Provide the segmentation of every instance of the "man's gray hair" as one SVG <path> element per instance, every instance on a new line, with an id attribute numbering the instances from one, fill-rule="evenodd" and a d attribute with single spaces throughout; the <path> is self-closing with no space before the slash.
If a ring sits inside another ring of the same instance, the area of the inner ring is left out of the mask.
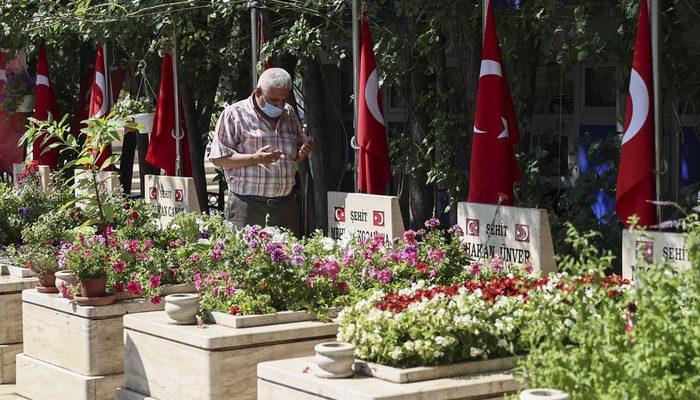
<path id="1" fill-rule="evenodd" d="M 261 88 L 265 92 L 269 92 L 270 89 L 275 89 L 282 88 L 290 90 L 292 86 L 292 82 L 290 74 L 282 68 L 269 68 L 263 72 L 259 78 L 257 86 Z"/>

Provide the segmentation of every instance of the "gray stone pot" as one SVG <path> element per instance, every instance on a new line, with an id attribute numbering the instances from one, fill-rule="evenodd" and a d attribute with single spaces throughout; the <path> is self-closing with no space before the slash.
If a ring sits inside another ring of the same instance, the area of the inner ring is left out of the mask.
<path id="1" fill-rule="evenodd" d="M 68 289 L 71 285 L 77 285 L 77 279 L 73 276 L 71 272 L 67 270 L 64 270 L 55 272 L 55 277 L 56 277 L 55 281 L 56 289 L 57 287 L 60 293 L 61 288 L 64 284 Z"/>
<path id="2" fill-rule="evenodd" d="M 340 342 L 327 342 L 318 344 L 314 348 L 316 356 L 315 360 L 317 369 L 314 372 L 316 376 L 323 378 L 345 378 L 353 375 L 352 366 L 354 362 L 354 352 L 355 348 L 352 344 Z"/>
<path id="3" fill-rule="evenodd" d="M 520 400 L 570 400 L 568 394 L 562 391 L 554 389 L 529 389 L 524 391 L 520 395 Z"/>
<path id="4" fill-rule="evenodd" d="M 165 311 L 173 322 L 173 323 L 181 325 L 195 324 L 197 322 L 196 315 L 199 309 L 199 298 L 198 294 L 192 293 L 185 293 L 181 294 L 174 294 L 165 296 Z"/>

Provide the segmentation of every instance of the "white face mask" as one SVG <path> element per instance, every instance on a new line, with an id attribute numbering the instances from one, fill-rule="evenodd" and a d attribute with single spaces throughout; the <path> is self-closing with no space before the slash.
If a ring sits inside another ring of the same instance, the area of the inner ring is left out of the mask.
<path id="1" fill-rule="evenodd" d="M 282 115 L 282 114 L 284 110 L 277 107 L 265 101 L 264 97 L 262 97 L 262 99 L 265 103 L 262 108 L 262 110 L 268 117 L 273 118 L 277 118 Z"/>

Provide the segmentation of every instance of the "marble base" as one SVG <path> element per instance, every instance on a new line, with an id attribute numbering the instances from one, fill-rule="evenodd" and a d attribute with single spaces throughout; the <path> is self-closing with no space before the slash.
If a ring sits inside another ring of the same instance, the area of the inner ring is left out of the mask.
<path id="1" fill-rule="evenodd" d="M 22 304 L 21 291 L 27 289 L 34 288 L 38 282 L 38 278 L 18 278 L 6 275 L 0 276 L 0 344 L 13 344 L 22 342 Z"/>
<path id="2" fill-rule="evenodd" d="M 428 399 L 435 400 L 475 400 L 503 398 L 503 395 L 517 391 L 521 386 L 509 371 L 501 371 L 418 382 L 398 384 L 357 374 L 347 379 L 326 379 L 315 377 L 311 371 L 314 357 L 305 357 L 260 363 L 258 367 L 258 398 L 268 400 L 420 400 Z"/>
<path id="3" fill-rule="evenodd" d="M 163 311 L 124 316 L 125 336 L 125 387 L 119 392 L 122 399 L 145 399 L 152 398 L 160 400 L 221 400 L 228 399 L 245 400 L 257 398 L 257 380 L 256 367 L 260 362 L 314 354 L 314 346 L 319 343 L 334 340 L 338 330 L 338 324 L 310 321 L 235 329 L 214 324 L 201 327 L 170 324 L 167 316 Z"/>
<path id="4" fill-rule="evenodd" d="M 11 276 L 19 278 L 26 278 L 37 277 L 36 273 L 30 269 L 17 266 L 9 265 L 7 267 L 8 274 Z"/>
<path id="5" fill-rule="evenodd" d="M 22 352 L 22 343 L 17 343 L 15 344 L 6 344 L 0 345 L 0 384 L 14 383 L 15 379 L 16 361 L 15 362 L 16 355 Z"/>
<path id="6" fill-rule="evenodd" d="M 24 354 L 37 359 L 82 375 L 95 376 L 122 374 L 124 369 L 123 315 L 128 314 L 163 309 L 163 304 L 155 305 L 142 299 L 125 301 L 105 306 L 79 306 L 55 294 L 42 294 L 32 290 L 26 290 L 22 293 L 23 305 L 24 341 Z"/>
<path id="7" fill-rule="evenodd" d="M 17 394 L 31 400 L 116 400 L 116 388 L 123 385 L 124 374 L 118 374 L 103 376 L 85 376 L 19 353 L 16 358 L 17 366 Z"/>

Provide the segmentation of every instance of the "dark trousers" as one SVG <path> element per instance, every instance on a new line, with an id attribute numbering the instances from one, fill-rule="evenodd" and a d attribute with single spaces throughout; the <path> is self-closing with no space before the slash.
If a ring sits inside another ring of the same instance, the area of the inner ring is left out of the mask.
<path id="1" fill-rule="evenodd" d="M 297 236 L 299 235 L 300 224 L 299 217 L 299 206 L 297 200 L 293 194 L 283 197 L 279 197 L 245 196 L 236 194 L 229 191 L 225 212 L 226 219 L 232 223 L 235 227 L 240 229 L 248 225 L 273 226 L 283 227 L 289 229 Z"/>

